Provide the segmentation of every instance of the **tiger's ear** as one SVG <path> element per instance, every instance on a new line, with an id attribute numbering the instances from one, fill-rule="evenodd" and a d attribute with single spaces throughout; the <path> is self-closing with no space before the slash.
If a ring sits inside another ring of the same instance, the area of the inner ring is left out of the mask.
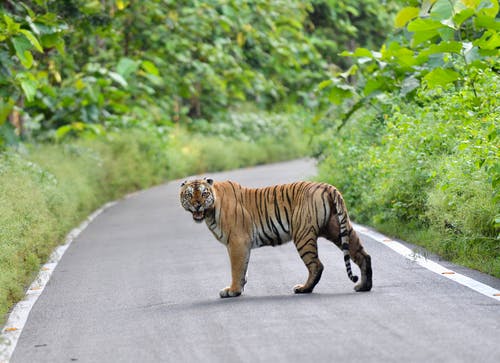
<path id="1" fill-rule="evenodd" d="M 181 187 L 183 187 L 187 182 L 187 180 L 181 183 Z"/>
<path id="2" fill-rule="evenodd" d="M 213 185 L 214 180 L 210 178 L 205 178 L 206 182 L 210 185 Z"/>

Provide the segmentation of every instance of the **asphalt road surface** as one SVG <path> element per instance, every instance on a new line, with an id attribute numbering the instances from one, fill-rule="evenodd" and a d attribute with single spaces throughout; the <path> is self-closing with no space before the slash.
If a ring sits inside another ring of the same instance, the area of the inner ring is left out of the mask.
<path id="1" fill-rule="evenodd" d="M 190 215 L 181 208 L 178 199 L 179 182 L 175 181 L 134 195 L 109 208 L 90 224 L 68 249 L 32 310 L 10 362 L 352 362 L 500 362 L 500 303 L 432 272 L 404 258 L 380 243 L 364 238 L 364 243 L 373 260 L 374 286 L 370 293 L 356 293 L 346 275 L 341 251 L 325 240 L 319 241 L 320 257 L 325 267 L 323 276 L 312 295 L 293 295 L 292 287 L 306 279 L 306 270 L 292 243 L 274 248 L 269 247 L 253 250 L 250 258 L 248 283 L 242 297 L 220 300 L 218 290 L 228 285 L 230 278 L 227 251 L 209 232 L 205 224 L 195 224 Z M 312 161 L 301 160 L 291 162 L 209 175 L 217 180 L 229 178 L 247 186 L 260 186 L 306 179 L 316 173 Z M 499 288 L 500 280 L 454 266 L 455 270 Z"/>

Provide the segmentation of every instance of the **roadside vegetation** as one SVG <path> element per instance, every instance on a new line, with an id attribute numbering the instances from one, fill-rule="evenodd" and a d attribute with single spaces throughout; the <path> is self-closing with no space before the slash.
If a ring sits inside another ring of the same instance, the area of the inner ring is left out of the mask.
<path id="1" fill-rule="evenodd" d="M 334 183 L 344 192 L 354 218 L 359 222 L 371 225 L 389 234 L 412 241 L 450 260 L 500 277 L 500 152 L 499 148 L 500 122 L 500 28 L 498 1 L 438 1 L 416 2 L 400 10 L 395 18 L 395 27 L 381 47 L 368 49 L 363 46 L 342 54 L 352 60 L 351 66 L 319 84 L 318 88 L 326 102 L 312 125 L 315 134 L 319 134 L 316 153 L 321 161 L 320 178 Z"/>

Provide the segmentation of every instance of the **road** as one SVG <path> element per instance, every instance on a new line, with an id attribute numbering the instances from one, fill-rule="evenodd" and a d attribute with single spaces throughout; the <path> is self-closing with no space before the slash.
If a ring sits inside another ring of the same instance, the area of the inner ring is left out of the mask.
<path id="1" fill-rule="evenodd" d="M 84 230 L 68 249 L 31 312 L 10 362 L 336 362 L 500 362 L 500 303 L 432 272 L 403 257 L 380 243 L 365 237 L 364 243 L 373 260 L 374 286 L 370 293 L 356 293 L 346 275 L 341 251 L 325 240 L 319 241 L 320 256 L 325 267 L 322 279 L 311 295 L 293 295 L 292 287 L 306 279 L 306 270 L 293 245 L 253 250 L 250 258 L 248 283 L 242 296 L 231 299 L 219 299 L 219 289 L 229 284 L 229 264 L 226 250 L 209 232 L 205 224 L 195 224 L 190 215 L 181 209 L 178 199 L 179 182 L 175 181 L 138 193 L 107 209 Z M 247 186 L 260 186 L 308 178 L 316 172 L 311 161 L 302 160 L 209 175 L 217 180 L 229 178 Z M 499 288 L 500 280 L 440 261 L 467 275 Z"/>

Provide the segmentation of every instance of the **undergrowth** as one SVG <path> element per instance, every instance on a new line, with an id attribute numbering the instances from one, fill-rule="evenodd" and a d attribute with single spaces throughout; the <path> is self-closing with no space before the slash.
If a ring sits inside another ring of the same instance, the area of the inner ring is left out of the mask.
<path id="1" fill-rule="evenodd" d="M 326 180 L 340 188 L 349 204 L 352 216 L 359 222 L 369 224 L 389 234 L 403 238 L 423 246 L 447 259 L 499 277 L 500 273 L 500 153 L 498 146 L 500 109 L 497 101 L 500 97 L 500 82 L 497 75 L 485 71 L 475 79 L 475 85 L 465 84 L 459 89 L 454 87 L 419 91 L 416 102 L 406 103 L 395 98 L 391 100 L 390 112 L 382 113 L 375 109 L 365 108 L 358 112 L 340 133 L 327 133 L 320 138 L 322 161 L 320 165 L 320 179 Z"/>

